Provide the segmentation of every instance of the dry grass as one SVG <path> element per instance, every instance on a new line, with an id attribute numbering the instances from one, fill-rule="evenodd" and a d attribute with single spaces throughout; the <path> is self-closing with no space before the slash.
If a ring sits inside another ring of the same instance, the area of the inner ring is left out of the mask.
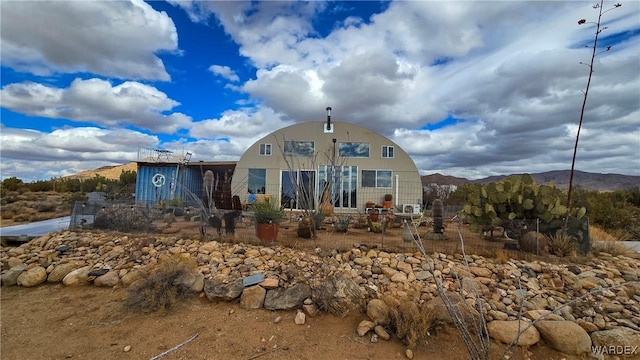
<path id="1" fill-rule="evenodd" d="M 149 272 L 149 276 L 135 283 L 128 289 L 125 301 L 125 307 L 130 311 L 137 313 L 151 313 L 160 310 L 168 311 L 178 300 L 189 297 L 193 295 L 192 289 L 180 279 L 186 278 L 196 270 L 196 265 L 193 261 L 188 261 L 182 258 L 170 258 L 161 262 Z"/>
<path id="2" fill-rule="evenodd" d="M 399 299 L 395 299 L 387 296 L 382 299 L 388 306 L 390 310 L 390 327 L 397 337 L 409 348 L 415 348 L 418 342 L 435 330 L 443 326 L 441 322 L 437 320 L 435 314 L 425 306 L 419 307 L 416 301 L 412 300 L 410 296 Z"/>
<path id="3" fill-rule="evenodd" d="M 621 242 L 631 240 L 631 236 L 623 230 L 615 231 L 610 233 L 596 226 L 590 226 L 589 231 L 591 243 L 591 248 L 593 255 L 598 256 L 602 253 L 611 254 L 609 255 L 617 256 L 636 257 L 635 252 L 630 249 Z"/>
<path id="4" fill-rule="evenodd" d="M 500 249 L 496 251 L 495 256 L 495 263 L 499 264 L 503 264 L 507 263 L 510 259 L 509 253 L 505 250 L 504 249 Z"/>
<path id="5" fill-rule="evenodd" d="M 536 254 L 545 255 L 549 254 L 550 249 L 548 243 L 548 238 L 545 238 L 542 234 L 538 234 L 534 231 L 530 231 L 523 235 L 519 242 L 522 251 L 528 252 Z"/>

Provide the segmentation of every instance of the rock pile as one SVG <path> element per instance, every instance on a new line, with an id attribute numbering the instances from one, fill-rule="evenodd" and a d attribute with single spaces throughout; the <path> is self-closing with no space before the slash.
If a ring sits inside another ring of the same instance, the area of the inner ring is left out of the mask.
<path id="1" fill-rule="evenodd" d="M 91 285 L 109 287 L 127 287 L 146 276 L 150 268 L 169 256 L 195 261 L 197 270 L 186 281 L 194 292 L 204 294 L 210 301 L 239 299 L 241 307 L 280 310 L 301 310 L 296 317 L 296 323 L 304 323 L 304 316 L 312 316 L 322 309 L 340 317 L 352 312 L 367 313 L 370 319 L 362 322 L 356 331 L 362 336 L 372 334 L 371 339 L 390 339 L 384 316 L 386 304 L 380 300 L 384 295 L 397 299 L 407 297 L 434 309 L 444 322 L 451 321 L 439 296 L 438 283 L 463 306 L 477 311 L 471 318 L 485 318 L 489 336 L 498 342 L 511 343 L 518 337 L 519 345 L 534 345 L 542 339 L 556 350 L 573 355 L 583 355 L 597 349 L 606 355 L 610 349 L 623 349 L 640 354 L 640 261 L 625 257 L 601 256 L 580 264 L 561 264 L 536 261 L 513 260 L 500 264 L 489 258 L 435 253 L 426 258 L 419 253 L 389 253 L 375 249 L 357 248 L 341 253 L 306 252 L 278 246 L 264 247 L 241 244 L 227 244 L 168 236 L 140 236 L 95 232 L 73 232 L 65 231 L 47 235 L 15 248 L 1 248 L 2 285 L 31 287 L 44 283 L 63 283 L 68 286 Z M 256 274 L 264 274 L 264 280 L 258 284 L 245 285 L 243 279 Z"/>

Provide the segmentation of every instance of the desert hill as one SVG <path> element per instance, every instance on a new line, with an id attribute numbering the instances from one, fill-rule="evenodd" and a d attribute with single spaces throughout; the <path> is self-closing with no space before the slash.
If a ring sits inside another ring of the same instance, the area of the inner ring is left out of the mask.
<path id="1" fill-rule="evenodd" d="M 137 162 L 131 162 L 126 164 L 120 165 L 110 166 L 106 166 L 91 170 L 86 170 L 70 176 L 67 178 L 89 179 L 99 175 L 108 179 L 118 180 L 122 172 L 127 171 L 137 171 Z"/>

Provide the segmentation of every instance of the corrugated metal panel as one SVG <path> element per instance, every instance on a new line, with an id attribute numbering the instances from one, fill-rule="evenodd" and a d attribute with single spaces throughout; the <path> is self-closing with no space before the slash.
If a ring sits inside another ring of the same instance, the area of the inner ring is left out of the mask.
<path id="1" fill-rule="evenodd" d="M 203 181 L 202 176 L 199 169 L 193 168 L 182 169 L 181 178 L 181 183 L 184 191 L 181 192 L 183 201 L 187 204 L 193 206 L 199 205 L 194 201 L 192 196 L 187 193 L 190 192 L 200 200 L 202 196 L 202 189 Z"/>
<path id="2" fill-rule="evenodd" d="M 199 206 L 202 199 L 203 179 L 203 173 L 210 170 L 214 173 L 217 185 L 213 195 L 216 206 L 222 209 L 229 210 L 241 207 L 240 199 L 234 202 L 232 197 L 230 179 L 233 175 L 235 163 L 228 162 L 211 164 L 204 166 L 202 162 L 190 164 L 164 163 L 143 163 L 139 162 L 138 166 L 136 186 L 136 202 L 140 204 L 152 205 L 161 201 L 168 204 L 175 199 L 179 199 L 184 205 Z M 164 183 L 157 186 L 152 182 L 155 176 L 164 177 Z"/>
<path id="3" fill-rule="evenodd" d="M 168 202 L 175 196 L 175 193 L 173 187 L 177 173 L 177 165 L 169 166 L 164 166 L 157 164 L 139 164 L 137 172 L 136 189 L 136 202 L 148 203 L 149 204 L 157 203 L 161 201 Z M 156 175 L 159 177 L 164 176 L 164 183 L 160 186 L 154 185 L 153 180 Z"/>
<path id="4" fill-rule="evenodd" d="M 168 203 L 173 199 L 180 199 L 183 203 L 191 205 L 197 205 L 190 193 L 200 198 L 202 190 L 202 177 L 199 169 L 180 167 L 179 172 L 177 164 L 170 165 L 148 164 L 139 164 L 137 173 L 136 190 L 136 202 L 140 203 L 153 204 L 162 201 Z M 160 176 L 164 176 L 164 185 L 160 186 L 154 185 L 153 180 L 156 175 Z"/>

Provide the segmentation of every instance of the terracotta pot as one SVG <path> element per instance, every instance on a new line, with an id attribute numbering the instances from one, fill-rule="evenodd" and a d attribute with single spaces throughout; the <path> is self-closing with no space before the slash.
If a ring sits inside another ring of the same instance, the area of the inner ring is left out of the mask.
<path id="1" fill-rule="evenodd" d="M 371 219 L 371 221 L 376 222 L 379 220 L 379 214 L 377 212 L 373 212 L 369 214 L 369 215 Z"/>
<path id="2" fill-rule="evenodd" d="M 256 226 L 256 234 L 259 239 L 266 242 L 273 242 L 277 241 L 279 228 L 279 224 L 275 223 L 270 224 L 266 224 L 258 223 Z"/>
<path id="3" fill-rule="evenodd" d="M 389 209 L 392 208 L 393 204 L 392 205 L 392 200 L 387 200 L 389 201 L 384 201 L 383 204 L 383 208 Z"/>

